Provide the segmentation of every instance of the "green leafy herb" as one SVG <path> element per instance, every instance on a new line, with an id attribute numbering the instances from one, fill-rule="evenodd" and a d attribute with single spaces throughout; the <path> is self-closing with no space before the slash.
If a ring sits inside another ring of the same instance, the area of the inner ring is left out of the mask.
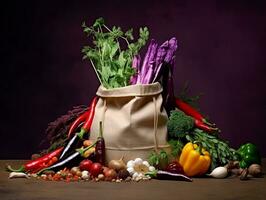
<path id="1" fill-rule="evenodd" d="M 170 144 L 172 151 L 171 153 L 174 158 L 176 158 L 180 155 L 182 150 L 184 146 L 184 143 L 180 140 L 176 140 L 172 139 L 167 142 Z"/>
<path id="2" fill-rule="evenodd" d="M 218 166 L 227 164 L 230 160 L 237 160 L 236 154 L 234 149 L 229 147 L 228 142 L 221 139 L 217 134 L 211 135 L 199 129 L 194 129 L 193 134 L 189 135 L 186 136 L 187 140 L 192 141 L 190 142 L 196 141 L 200 142 L 203 147 L 210 153 L 212 160 L 211 169 L 213 169 Z"/>
<path id="3" fill-rule="evenodd" d="M 150 154 L 148 159 L 149 163 L 159 169 L 165 169 L 168 164 L 169 161 L 169 157 L 167 153 L 163 150 L 161 150 L 161 151 L 157 153 L 156 151 L 155 153 L 155 151 Z"/>
<path id="4" fill-rule="evenodd" d="M 89 27 L 84 23 L 82 24 L 83 30 L 92 40 L 92 45 L 83 47 L 82 52 L 84 54 L 83 59 L 89 59 L 94 69 L 99 80 L 104 87 L 108 89 L 126 86 L 129 84 L 130 78 L 135 72 L 131 65 L 134 56 L 138 54 L 141 48 L 145 45 L 147 41 L 149 36 L 149 32 L 147 27 L 141 28 L 139 30 L 139 37 L 136 42 L 131 42 L 134 40 L 133 33 L 133 29 L 130 29 L 124 33 L 120 27 L 113 26 L 111 29 L 106 26 L 103 18 L 97 18 L 93 25 Z M 121 43 L 123 40 L 126 44 L 127 48 L 123 49 Z"/>

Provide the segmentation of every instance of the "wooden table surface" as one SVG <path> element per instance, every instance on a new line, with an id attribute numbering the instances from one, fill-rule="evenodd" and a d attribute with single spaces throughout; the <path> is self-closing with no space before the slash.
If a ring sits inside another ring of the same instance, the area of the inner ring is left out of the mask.
<path id="1" fill-rule="evenodd" d="M 6 163 L 12 164 L 12 166 L 17 167 L 25 161 L 20 160 L 0 160 L 0 200 L 19 200 L 23 199 L 30 200 L 36 199 L 40 200 L 51 199 L 55 200 L 64 199 L 78 200 L 85 199 L 89 200 L 122 199 L 146 200 L 153 199 L 167 200 L 174 199 L 202 199 L 206 200 L 213 199 L 217 200 L 222 199 L 236 199 L 241 200 L 250 199 L 266 199 L 266 177 L 260 178 L 255 178 L 245 181 L 241 181 L 237 178 L 230 177 L 225 179 L 201 178 L 194 178 L 192 182 L 155 180 L 140 182 L 125 182 L 121 183 L 101 182 L 72 182 L 68 183 L 64 182 L 57 182 L 38 180 L 33 178 L 29 179 L 8 179 L 9 173 L 4 170 Z M 266 173 L 266 159 L 263 159 L 263 172 Z"/>

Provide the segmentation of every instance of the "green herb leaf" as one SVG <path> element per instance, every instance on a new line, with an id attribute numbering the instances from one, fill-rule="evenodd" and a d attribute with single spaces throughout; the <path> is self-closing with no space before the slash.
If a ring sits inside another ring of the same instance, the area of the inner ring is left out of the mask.
<path id="1" fill-rule="evenodd" d="M 102 26 L 104 24 L 104 20 L 101 16 L 100 18 L 96 19 L 93 25 L 93 28 L 97 28 Z"/>
<path id="2" fill-rule="evenodd" d="M 82 25 L 83 31 L 88 34 L 93 41 L 92 42 L 93 45 L 88 46 L 84 46 L 82 50 L 83 55 L 83 59 L 89 59 L 93 65 L 93 66 L 101 84 L 108 89 L 113 88 L 122 87 L 128 85 L 131 77 L 136 72 L 131 66 L 134 55 L 138 54 L 140 49 L 145 45 L 148 39 L 149 33 L 147 28 L 140 29 L 139 37 L 135 43 L 129 43 L 128 39 L 129 40 L 133 41 L 133 29 L 130 29 L 124 34 L 120 27 L 113 26 L 111 29 L 106 26 L 103 18 L 97 18 L 93 25 L 88 28 L 84 22 Z M 120 40 L 125 40 L 127 44 L 127 49 L 121 49 Z"/>

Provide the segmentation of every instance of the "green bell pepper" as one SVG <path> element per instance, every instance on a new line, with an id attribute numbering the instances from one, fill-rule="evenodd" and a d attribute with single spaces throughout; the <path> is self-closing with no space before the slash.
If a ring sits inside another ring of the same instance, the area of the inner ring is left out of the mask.
<path id="1" fill-rule="evenodd" d="M 256 145 L 255 145 L 251 143 L 247 143 L 240 146 L 240 147 L 237 151 L 237 152 L 239 156 L 239 163 L 241 168 L 247 168 L 252 164 L 261 164 L 261 159 L 259 151 Z"/>

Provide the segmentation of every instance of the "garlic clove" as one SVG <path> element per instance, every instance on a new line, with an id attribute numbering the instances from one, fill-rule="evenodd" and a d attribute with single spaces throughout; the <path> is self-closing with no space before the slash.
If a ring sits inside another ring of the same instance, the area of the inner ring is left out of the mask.
<path id="1" fill-rule="evenodd" d="M 143 163 L 143 160 L 141 158 L 137 158 L 134 160 L 134 164 L 138 164 L 139 165 Z"/>
<path id="2" fill-rule="evenodd" d="M 141 163 L 149 168 L 150 166 L 150 164 L 146 161 L 144 161 Z"/>
<path id="3" fill-rule="evenodd" d="M 133 167 L 128 167 L 127 170 L 130 174 L 131 175 L 133 175 L 135 171 Z"/>
<path id="4" fill-rule="evenodd" d="M 89 178 L 89 172 L 87 170 L 83 170 L 85 171 L 82 171 L 81 178 L 84 179 L 84 180 Z"/>
<path id="5" fill-rule="evenodd" d="M 127 168 L 133 167 L 134 166 L 134 162 L 135 161 L 131 160 L 127 162 Z"/>
<path id="6" fill-rule="evenodd" d="M 155 171 L 155 167 L 154 166 L 150 166 L 149 169 L 149 171 L 152 171 L 150 172 Z"/>
<path id="7" fill-rule="evenodd" d="M 16 178 L 30 178 L 28 175 L 22 172 L 11 172 L 9 175 L 9 179 Z"/>
<path id="8" fill-rule="evenodd" d="M 139 175 L 138 171 L 137 173 L 136 171 L 132 176 L 133 179 L 137 178 Z"/>
<path id="9" fill-rule="evenodd" d="M 143 177 L 144 179 L 145 175 L 141 173 L 139 173 L 138 177 L 142 179 Z"/>

